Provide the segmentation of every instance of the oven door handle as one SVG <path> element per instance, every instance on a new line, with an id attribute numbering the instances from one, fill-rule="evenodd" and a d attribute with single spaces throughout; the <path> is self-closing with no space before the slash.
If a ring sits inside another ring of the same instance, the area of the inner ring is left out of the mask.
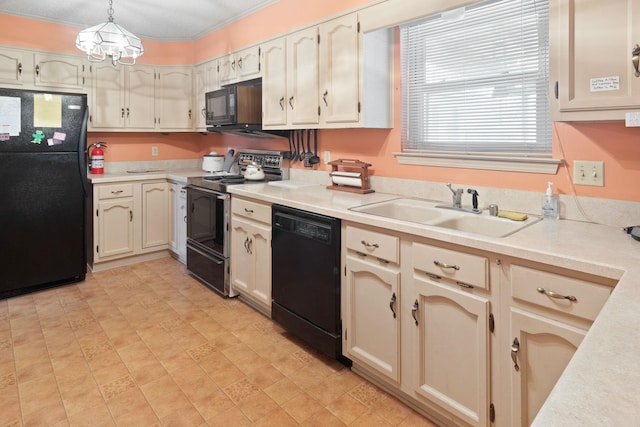
<path id="1" fill-rule="evenodd" d="M 199 249 L 192 245 L 188 245 L 189 248 L 195 252 L 201 255 L 206 257 L 211 260 L 216 264 L 221 266 L 224 262 L 224 260 L 219 258 L 213 254 L 207 253 Z"/>

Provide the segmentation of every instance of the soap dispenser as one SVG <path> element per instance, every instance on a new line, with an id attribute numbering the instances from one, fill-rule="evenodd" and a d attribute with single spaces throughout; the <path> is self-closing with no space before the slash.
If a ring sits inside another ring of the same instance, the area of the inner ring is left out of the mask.
<path id="1" fill-rule="evenodd" d="M 546 193 L 543 199 L 542 206 L 542 214 L 544 218 L 555 219 L 559 219 L 559 200 L 558 195 L 553 193 L 552 187 L 553 183 L 548 181 L 548 186 L 546 190 Z"/>

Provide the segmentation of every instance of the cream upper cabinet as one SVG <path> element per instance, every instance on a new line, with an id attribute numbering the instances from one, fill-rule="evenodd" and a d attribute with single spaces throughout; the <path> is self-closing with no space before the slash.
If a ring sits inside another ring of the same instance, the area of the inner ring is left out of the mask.
<path id="1" fill-rule="evenodd" d="M 69 55 L 65 55 L 46 53 L 34 53 L 34 65 L 35 87 L 45 89 L 51 88 L 76 92 L 86 91 L 86 78 L 85 73 L 87 70 L 85 57 Z"/>
<path id="2" fill-rule="evenodd" d="M 640 0 L 614 0 L 603 2 L 572 0 L 552 0 L 550 19 L 550 45 L 551 49 L 550 68 L 550 92 L 552 118 L 559 121 L 588 120 L 624 120 L 626 112 L 640 112 L 640 72 L 636 72 L 640 66 L 640 47 L 635 55 L 635 66 L 633 50 L 640 44 L 640 30 L 636 24 L 640 19 Z"/>
<path id="3" fill-rule="evenodd" d="M 0 48 L 0 85 L 4 86 L 13 87 L 28 86 L 32 77 L 33 63 L 33 54 L 18 49 Z"/>
<path id="4" fill-rule="evenodd" d="M 154 67 L 139 64 L 133 67 L 125 69 L 124 104 L 124 108 L 125 128 L 129 129 L 154 130 L 157 121 L 156 117 L 155 104 L 156 93 L 155 86 L 155 79 L 156 75 Z"/>
<path id="5" fill-rule="evenodd" d="M 262 89 L 262 122 L 263 126 L 286 126 L 288 109 L 287 102 L 287 83 L 286 72 L 287 44 L 285 38 L 279 38 L 262 45 L 262 62 L 263 66 Z"/>
<path id="6" fill-rule="evenodd" d="M 358 19 L 356 14 L 351 14 L 320 25 L 319 29 L 320 45 L 319 43 L 320 67 L 320 117 L 322 126 L 337 127 L 343 123 L 359 123 L 360 109 L 360 87 L 359 80 L 360 68 Z"/>
<path id="7" fill-rule="evenodd" d="M 286 77 L 287 89 L 286 102 L 288 110 L 287 115 L 288 127 L 298 128 L 311 127 L 317 127 L 319 123 L 319 98 L 318 94 L 319 82 L 319 60 L 318 29 L 314 28 L 299 31 L 287 36 L 287 54 Z"/>
<path id="8" fill-rule="evenodd" d="M 347 248 L 343 260 L 345 267 L 342 288 L 344 353 L 351 360 L 396 386 L 400 384 L 400 347 L 401 343 L 400 320 L 401 315 L 400 299 L 399 239 L 394 236 L 363 227 L 347 225 L 343 227 L 343 247 Z"/>
<path id="9" fill-rule="evenodd" d="M 226 55 L 218 59 L 220 85 L 224 85 L 237 82 L 249 80 L 261 77 L 260 50 L 259 45 L 254 47 L 246 48 Z"/>
<path id="10" fill-rule="evenodd" d="M 243 299 L 265 314 L 270 315 L 271 309 L 271 206 L 266 204 L 240 198 L 233 196 L 231 203 L 231 252 L 230 256 L 231 270 L 231 290 L 240 294 Z"/>
<path id="11" fill-rule="evenodd" d="M 94 129 L 116 127 L 125 127 L 125 103 L 124 98 L 125 92 L 123 91 L 125 76 L 123 67 L 117 68 L 113 67 L 110 63 L 96 63 L 91 66 L 93 76 L 92 83 L 92 90 L 90 93 L 90 116 L 89 121 L 90 129 Z"/>
<path id="12" fill-rule="evenodd" d="M 156 108 L 158 116 L 157 121 L 158 128 L 161 130 L 191 130 L 193 126 L 193 79 L 191 67 L 162 67 L 157 70 Z"/>
<path id="13" fill-rule="evenodd" d="M 218 60 L 212 60 L 197 66 L 194 70 L 194 81 L 193 85 L 194 95 L 194 117 L 196 130 L 202 131 L 206 130 L 206 114 L 205 95 L 207 92 L 215 90 L 219 88 L 218 73 Z"/>

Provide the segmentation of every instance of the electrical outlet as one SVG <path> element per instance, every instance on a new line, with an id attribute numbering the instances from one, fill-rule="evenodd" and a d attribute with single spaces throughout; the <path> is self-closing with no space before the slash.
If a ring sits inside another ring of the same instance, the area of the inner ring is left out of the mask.
<path id="1" fill-rule="evenodd" d="M 158 156 L 159 154 L 159 150 L 157 146 L 152 146 L 152 148 L 151 152 L 152 156 Z"/>
<path id="2" fill-rule="evenodd" d="M 574 164 L 573 183 L 577 185 L 604 186 L 604 161 L 581 161 L 575 160 Z"/>
<path id="3" fill-rule="evenodd" d="M 327 164 L 331 161 L 331 155 L 330 151 L 326 150 L 324 152 L 324 163 Z"/>

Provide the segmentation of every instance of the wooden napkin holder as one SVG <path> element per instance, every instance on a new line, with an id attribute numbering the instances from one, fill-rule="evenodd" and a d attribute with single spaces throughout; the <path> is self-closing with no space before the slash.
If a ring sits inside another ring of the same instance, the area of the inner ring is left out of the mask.
<path id="1" fill-rule="evenodd" d="M 346 159 L 339 159 L 328 163 L 332 168 L 330 175 L 333 184 L 326 187 L 328 189 L 356 193 L 362 194 L 371 193 L 376 191 L 370 188 L 370 184 L 368 168 L 373 165 L 358 160 Z"/>

